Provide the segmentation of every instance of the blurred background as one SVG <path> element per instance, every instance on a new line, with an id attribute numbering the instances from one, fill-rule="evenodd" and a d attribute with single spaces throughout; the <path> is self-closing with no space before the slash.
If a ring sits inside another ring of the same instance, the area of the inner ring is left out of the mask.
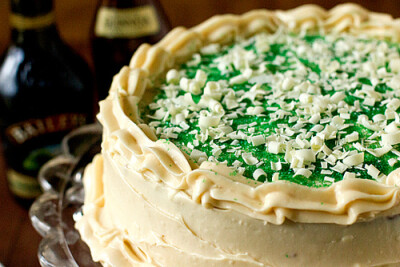
<path id="1" fill-rule="evenodd" d="M 0 261 L 6 266 L 39 266 L 36 254 L 40 239 L 31 226 L 28 217 L 28 211 L 15 203 L 8 191 L 4 171 L 4 162 L 0 159 Z M 348 1 L 322 0 L 307 1 L 303 0 L 204 0 L 197 1 L 177 0 L 160 0 L 172 27 L 181 26 L 191 27 L 216 14 L 230 13 L 239 14 L 254 9 L 264 8 L 271 9 L 289 9 L 304 4 L 314 3 L 329 9 L 336 5 Z M 97 4 L 97 0 L 55 0 L 56 23 L 62 39 L 87 61 L 94 72 L 90 38 L 90 30 L 92 26 Z M 400 17 L 400 0 L 359 0 L 354 2 L 360 4 L 367 8 L 376 12 L 382 12 L 390 14 L 395 17 Z M 4 53 L 10 40 L 9 13 L 9 0 L 0 0 L 0 54 Z"/>
<path id="2" fill-rule="evenodd" d="M 350 1 L 330 0 L 315 0 L 311 1 L 301 0 L 204 0 L 198 1 L 176 0 L 160 0 L 161 3 L 167 14 L 172 26 L 183 26 L 190 27 L 195 25 L 216 14 L 230 13 L 239 14 L 250 10 L 259 8 L 276 9 L 289 9 L 304 4 L 313 3 L 329 9 L 338 4 Z M 56 22 L 61 35 L 65 41 L 69 44 L 89 62 L 92 61 L 90 54 L 89 33 L 97 3 L 97 0 L 55 0 Z M 400 1 L 396 0 L 357 0 L 352 2 L 360 4 L 369 9 L 378 12 L 382 12 L 390 14 L 395 17 L 400 17 Z M 8 6 L 10 1 L 2 0 L 0 3 L 0 52 L 3 52 L 8 43 L 9 37 Z"/>

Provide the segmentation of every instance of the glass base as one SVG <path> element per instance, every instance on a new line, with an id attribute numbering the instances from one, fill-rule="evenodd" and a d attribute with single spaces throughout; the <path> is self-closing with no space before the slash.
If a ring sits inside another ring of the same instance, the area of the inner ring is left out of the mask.
<path id="1" fill-rule="evenodd" d="M 81 239 L 79 233 L 74 227 L 76 219 L 82 215 L 81 207 L 83 206 L 84 194 L 82 181 L 83 171 L 85 167 L 100 150 L 102 130 L 100 125 L 96 124 L 92 124 L 80 128 L 67 135 L 62 141 L 63 154 L 51 160 L 44 165 L 39 173 L 39 181 L 44 193 L 32 204 L 29 213 L 31 221 L 35 229 L 43 238 L 39 246 L 38 253 L 38 258 L 41 266 L 48 267 L 57 267 L 61 266 L 70 267 L 100 267 L 101 265 L 93 261 L 88 247 Z"/>

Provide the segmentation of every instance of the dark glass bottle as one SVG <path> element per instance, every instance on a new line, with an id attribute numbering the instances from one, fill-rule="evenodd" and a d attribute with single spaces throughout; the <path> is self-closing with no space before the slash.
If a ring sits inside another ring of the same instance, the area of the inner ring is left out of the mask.
<path id="1" fill-rule="evenodd" d="M 0 68 L 0 123 L 5 160 L 8 166 L 7 175 L 10 190 L 19 201 L 28 204 L 41 193 L 37 178 L 39 168 L 48 160 L 60 152 L 60 142 L 63 136 L 71 130 L 89 122 L 93 120 L 93 77 L 88 65 L 61 40 L 55 25 L 52 0 L 11 0 L 11 12 L 10 16 L 11 32 L 11 43 L 3 58 Z"/>
<path id="2" fill-rule="evenodd" d="M 170 29 L 170 25 L 163 9 L 158 0 L 100 0 L 99 3 L 92 29 L 92 45 L 97 84 L 97 90 L 100 101 L 107 96 L 111 84 L 112 78 L 124 65 L 128 65 L 131 58 L 135 50 L 143 43 L 148 43 L 152 44 L 158 42 Z"/>

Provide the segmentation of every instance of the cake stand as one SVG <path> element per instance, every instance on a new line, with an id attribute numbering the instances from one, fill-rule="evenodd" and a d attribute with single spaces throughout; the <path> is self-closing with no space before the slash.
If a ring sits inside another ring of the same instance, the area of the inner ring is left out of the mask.
<path id="1" fill-rule="evenodd" d="M 31 221 L 35 229 L 43 238 L 38 249 L 38 258 L 42 267 L 57 267 L 61 266 L 70 267 L 101 266 L 100 264 L 93 261 L 88 247 L 81 239 L 79 233 L 74 227 L 75 222 L 82 214 L 81 208 L 83 204 L 84 194 L 82 180 L 84 167 L 91 161 L 94 155 L 100 152 L 102 130 L 100 124 L 91 124 L 80 128 L 72 132 L 65 137 L 62 142 L 62 154 L 46 163 L 41 169 L 39 173 L 39 183 L 44 193 L 32 204 L 29 213 Z"/>

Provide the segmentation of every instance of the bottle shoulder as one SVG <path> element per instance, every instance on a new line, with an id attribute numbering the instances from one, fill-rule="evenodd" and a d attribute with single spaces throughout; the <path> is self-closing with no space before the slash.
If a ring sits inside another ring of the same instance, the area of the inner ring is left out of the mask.
<path id="1" fill-rule="evenodd" d="M 18 74 L 20 67 L 24 64 L 25 56 L 24 50 L 20 47 L 13 45 L 11 45 L 6 51 L 2 58 L 0 66 L 0 97 L 12 97 L 17 94 L 18 90 L 18 86 L 16 82 Z"/>
<path id="2" fill-rule="evenodd" d="M 52 86 L 56 84 L 63 84 L 64 87 L 74 87 L 79 86 L 78 81 L 86 83 L 91 79 L 91 72 L 89 67 L 85 61 L 67 46 L 49 47 L 48 49 L 18 46 L 12 45 L 8 49 L 0 66 L 0 88 L 12 81 L 16 82 L 20 85 L 31 87 L 41 87 Z"/>
<path id="3" fill-rule="evenodd" d="M 7 114 L 13 117 L 21 116 L 19 110 L 29 111 L 30 114 L 53 112 L 57 110 L 89 109 L 84 106 L 90 106 L 93 100 L 93 83 L 91 74 L 89 68 L 85 62 L 73 53 L 63 51 L 64 55 L 48 53 L 41 51 L 29 49 L 24 49 L 17 46 L 10 46 L 0 67 L 0 108 L 2 116 Z"/>

